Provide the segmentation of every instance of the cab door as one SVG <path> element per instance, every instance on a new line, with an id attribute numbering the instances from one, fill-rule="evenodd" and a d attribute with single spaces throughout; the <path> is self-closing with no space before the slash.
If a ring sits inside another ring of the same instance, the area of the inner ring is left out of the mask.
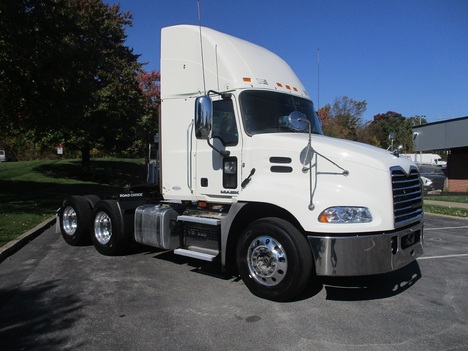
<path id="1" fill-rule="evenodd" d="M 194 189 L 197 193 L 197 198 L 201 200 L 223 202 L 228 201 L 239 194 L 240 189 L 241 169 L 241 160 L 242 140 L 239 131 L 239 125 L 237 120 L 233 101 L 231 97 L 222 99 L 221 97 L 213 101 L 212 138 L 207 141 L 202 139 L 195 138 L 195 144 L 194 163 L 195 167 L 194 184 Z"/>

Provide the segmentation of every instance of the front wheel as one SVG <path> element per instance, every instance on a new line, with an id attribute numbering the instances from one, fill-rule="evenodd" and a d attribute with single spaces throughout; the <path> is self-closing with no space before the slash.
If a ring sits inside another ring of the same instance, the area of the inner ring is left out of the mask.
<path id="1" fill-rule="evenodd" d="M 242 234 L 238 242 L 236 253 L 237 268 L 242 279 L 251 292 L 260 297 L 271 300 L 280 301 L 289 300 L 298 294 L 306 287 L 312 274 L 313 266 L 312 256 L 309 245 L 305 237 L 291 223 L 279 218 L 264 218 L 250 224 Z"/>
<path id="2" fill-rule="evenodd" d="M 94 211 L 94 218 L 92 234 L 92 241 L 97 251 L 104 255 L 113 256 L 122 254 L 130 247 L 130 235 L 126 233 L 122 215 L 116 200 L 103 200 L 96 204 Z"/>

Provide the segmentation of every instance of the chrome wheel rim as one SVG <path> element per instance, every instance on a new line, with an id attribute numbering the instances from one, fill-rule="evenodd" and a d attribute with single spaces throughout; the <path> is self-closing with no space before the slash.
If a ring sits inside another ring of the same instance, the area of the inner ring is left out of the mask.
<path id="1" fill-rule="evenodd" d="M 253 240 L 249 246 L 247 255 L 247 259 L 250 275 L 254 279 L 261 284 L 267 286 L 274 286 L 280 283 L 286 276 L 288 266 L 286 253 L 280 243 L 274 238 L 267 236 L 262 236 Z"/>
<path id="2" fill-rule="evenodd" d="M 108 244 L 111 239 L 112 235 L 112 227 L 111 220 L 107 213 L 101 211 L 96 215 L 94 223 L 94 233 L 95 237 L 100 244 L 104 245 Z"/>
<path id="3" fill-rule="evenodd" d="M 78 225 L 77 222 L 77 216 L 76 212 L 74 208 L 70 206 L 67 206 L 63 211 L 62 218 L 62 222 L 63 230 L 67 235 L 72 236 L 76 231 Z"/>

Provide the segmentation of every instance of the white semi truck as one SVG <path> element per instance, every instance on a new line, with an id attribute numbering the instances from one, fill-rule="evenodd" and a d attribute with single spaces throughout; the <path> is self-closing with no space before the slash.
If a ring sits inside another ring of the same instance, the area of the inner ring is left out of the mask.
<path id="1" fill-rule="evenodd" d="M 384 150 L 367 145 L 324 136 L 310 96 L 286 62 L 271 52 L 254 44 L 208 28 L 186 25 L 162 28 L 161 59 L 161 87 L 159 196 L 137 191 L 123 193 L 105 201 L 93 196 L 68 196 L 58 211 L 57 227 L 68 244 L 80 245 L 91 239 L 98 252 L 107 255 L 120 255 L 135 242 L 166 250 L 173 250 L 174 254 L 217 263 L 227 271 L 240 276 L 252 293 L 263 298 L 280 301 L 293 298 L 316 276 L 358 276 L 385 273 L 404 267 L 423 253 L 423 225 L 422 190 L 418 170 L 414 163 Z"/>

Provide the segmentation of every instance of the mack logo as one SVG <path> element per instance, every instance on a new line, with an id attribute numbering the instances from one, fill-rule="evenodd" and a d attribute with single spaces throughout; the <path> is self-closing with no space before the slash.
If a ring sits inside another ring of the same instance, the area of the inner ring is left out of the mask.
<path id="1" fill-rule="evenodd" d="M 226 194 L 235 195 L 239 194 L 239 191 L 233 191 L 235 190 L 230 191 L 226 190 L 221 190 L 220 194 L 221 193 L 222 194 Z"/>

